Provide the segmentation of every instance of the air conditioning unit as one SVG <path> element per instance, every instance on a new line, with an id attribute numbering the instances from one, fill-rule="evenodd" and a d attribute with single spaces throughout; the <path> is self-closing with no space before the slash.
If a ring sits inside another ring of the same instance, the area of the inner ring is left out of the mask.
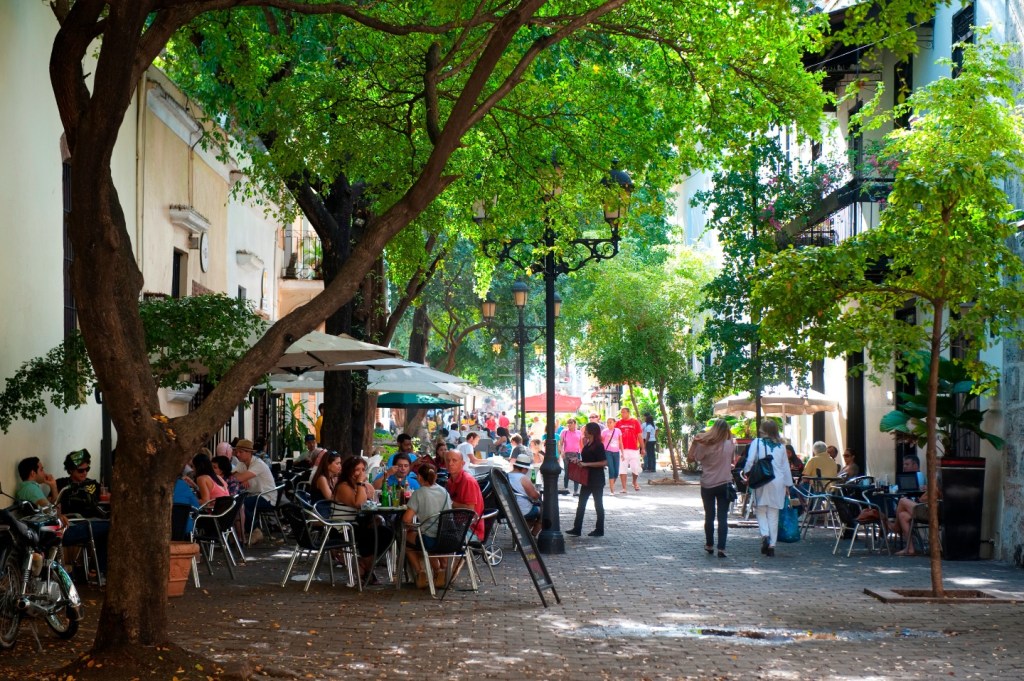
<path id="1" fill-rule="evenodd" d="M 167 398 L 169 402 L 188 403 L 192 402 L 199 390 L 199 384 L 193 383 L 187 387 L 177 390 L 167 389 Z"/>

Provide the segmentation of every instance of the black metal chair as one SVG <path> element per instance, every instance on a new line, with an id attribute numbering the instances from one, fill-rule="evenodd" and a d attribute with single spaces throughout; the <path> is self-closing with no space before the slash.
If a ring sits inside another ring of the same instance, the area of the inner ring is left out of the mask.
<path id="1" fill-rule="evenodd" d="M 473 591 L 479 590 L 479 582 L 469 547 L 469 541 L 477 536 L 471 531 L 479 517 L 472 509 L 449 509 L 423 521 L 416 526 L 417 533 L 422 554 L 429 587 L 432 597 L 437 597 L 431 558 L 447 558 L 444 590 L 441 596 L 441 601 L 447 593 L 455 575 L 456 561 L 464 563 L 470 575 Z M 432 541 L 433 547 L 427 550 L 423 532 L 424 527 L 437 526 L 437 535 Z"/>
<path id="2" fill-rule="evenodd" d="M 307 592 L 316 575 L 324 552 L 339 551 L 344 552 L 349 576 L 349 585 L 355 584 L 361 592 L 362 586 L 358 565 L 358 552 L 355 540 L 354 528 L 350 523 L 329 520 L 320 515 L 313 507 L 303 504 L 290 504 L 282 507 L 281 514 L 295 538 L 296 542 L 284 576 L 281 583 L 282 587 L 286 586 L 296 562 L 301 554 L 312 555 L 312 564 L 303 590 Z M 333 560 L 328 555 L 328 561 L 332 587 L 335 583 Z"/>
<path id="3" fill-rule="evenodd" d="M 205 513 L 202 508 L 194 512 L 193 541 L 198 542 L 209 573 L 213 574 L 212 563 L 215 548 L 219 547 L 224 554 L 230 577 L 235 580 L 234 568 L 236 560 L 228 542 L 233 535 L 233 527 L 240 508 L 240 500 L 236 497 L 221 497 L 213 500 L 213 513 Z M 243 563 L 245 556 L 241 556 Z"/>
<path id="4" fill-rule="evenodd" d="M 193 534 L 188 531 L 188 521 L 192 518 L 196 509 L 189 504 L 176 503 L 172 505 L 171 522 L 171 537 L 172 541 L 194 542 Z M 191 559 L 191 570 L 195 587 L 201 588 L 197 562 L 194 554 Z"/>

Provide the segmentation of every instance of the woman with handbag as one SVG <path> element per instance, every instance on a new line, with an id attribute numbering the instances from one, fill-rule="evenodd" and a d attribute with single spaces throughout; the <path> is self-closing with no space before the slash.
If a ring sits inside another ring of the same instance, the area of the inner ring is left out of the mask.
<path id="1" fill-rule="evenodd" d="M 779 432 L 778 423 L 772 420 L 764 420 L 761 425 L 758 438 L 754 439 L 748 447 L 748 455 L 744 470 L 747 475 L 748 485 L 753 491 L 755 508 L 762 542 L 761 553 L 769 557 L 774 557 L 778 531 L 779 510 L 788 503 L 788 490 L 793 484 L 785 447 Z"/>
<path id="2" fill-rule="evenodd" d="M 583 431 L 583 445 L 579 460 L 575 465 L 583 467 L 588 473 L 587 482 L 582 484 L 573 527 L 565 533 L 577 537 L 582 535 L 582 525 L 588 498 L 593 494 L 597 520 L 595 528 L 588 536 L 599 537 L 604 535 L 604 522 L 605 518 L 603 502 L 604 476 L 604 468 L 608 465 L 601 436 L 601 426 L 595 422 L 588 422 Z"/>
<path id="3" fill-rule="evenodd" d="M 719 558 L 726 558 L 725 549 L 728 531 L 727 518 L 730 501 L 729 492 L 732 481 L 732 460 L 734 444 L 728 423 L 723 419 L 717 419 L 711 428 L 695 436 L 688 450 L 687 460 L 701 462 L 701 496 L 705 513 L 705 522 L 704 526 L 706 543 L 704 549 L 710 556 L 714 551 L 714 530 L 716 517 L 718 526 L 717 554 Z"/>

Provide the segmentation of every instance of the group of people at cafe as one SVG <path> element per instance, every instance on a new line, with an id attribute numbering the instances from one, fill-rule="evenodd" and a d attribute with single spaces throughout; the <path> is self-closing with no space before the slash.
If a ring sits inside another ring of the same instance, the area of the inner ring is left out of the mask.
<path id="1" fill-rule="evenodd" d="M 686 458 L 701 465 L 701 495 L 705 516 L 705 552 L 725 559 L 728 530 L 727 514 L 736 492 L 734 485 L 734 467 L 738 466 L 745 478 L 760 459 L 768 459 L 774 476 L 770 481 L 750 492 L 761 539 L 760 553 L 768 557 L 775 557 L 780 510 L 790 504 L 791 490 L 798 485 L 803 493 L 841 488 L 844 481 L 858 477 L 861 473 L 853 449 L 846 448 L 841 465 L 838 460 L 838 448 L 819 441 L 813 444 L 811 457 L 804 463 L 792 447 L 781 436 L 778 423 L 770 418 L 762 421 L 758 436 L 749 443 L 743 459 L 736 457 L 736 445 L 727 421 L 719 418 L 706 430 L 693 438 Z M 917 473 L 918 488 L 898 499 L 893 513 L 904 547 L 897 555 L 914 555 L 915 549 L 911 536 L 911 520 L 927 491 L 917 457 L 910 454 L 903 459 L 903 471 Z M 884 529 L 888 529 L 887 518 L 878 518 Z"/>

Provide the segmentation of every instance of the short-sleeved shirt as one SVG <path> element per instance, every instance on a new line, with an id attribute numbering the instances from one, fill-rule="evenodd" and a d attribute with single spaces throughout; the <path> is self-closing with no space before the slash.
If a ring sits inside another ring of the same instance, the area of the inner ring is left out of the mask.
<path id="1" fill-rule="evenodd" d="M 254 496 L 275 489 L 276 485 L 271 470 L 263 460 L 253 456 L 247 466 L 239 461 L 238 473 L 247 471 L 255 473 L 255 477 L 251 478 L 248 482 L 248 489 L 249 494 Z M 265 497 L 269 503 L 276 504 L 277 500 L 277 493 L 275 492 Z"/>
<path id="2" fill-rule="evenodd" d="M 656 426 L 650 423 L 644 423 L 642 427 L 643 440 L 646 442 L 655 441 L 656 437 Z"/>
<path id="3" fill-rule="evenodd" d="M 621 419 L 614 425 L 622 432 L 621 441 L 621 445 L 622 449 L 631 450 L 636 450 L 640 449 L 640 445 L 642 428 L 641 423 L 635 418 Z"/>
<path id="4" fill-rule="evenodd" d="M 447 490 L 439 485 L 432 485 L 418 488 L 409 499 L 407 506 L 415 511 L 419 522 L 426 521 L 444 510 L 451 508 L 451 499 Z M 423 534 L 432 537 L 437 537 L 437 528 L 436 523 L 427 523 L 422 528 Z"/>
<path id="5" fill-rule="evenodd" d="M 470 455 L 474 452 L 474 445 L 468 442 L 463 442 L 456 447 L 456 450 L 461 454 L 466 465 L 471 465 Z"/>
<path id="6" fill-rule="evenodd" d="M 22 481 L 17 489 L 15 497 L 19 501 L 26 501 L 32 503 L 36 503 L 40 498 L 48 502 L 47 496 L 43 491 L 40 485 L 34 481 Z"/>
<path id="7" fill-rule="evenodd" d="M 561 436 L 562 442 L 564 446 L 562 451 L 569 453 L 574 452 L 579 453 L 582 448 L 582 431 L 578 429 L 576 430 L 566 429 L 562 431 Z"/>
<path id="8" fill-rule="evenodd" d="M 405 479 L 400 479 L 395 475 L 391 475 L 387 477 L 385 484 L 390 485 L 403 485 L 407 482 L 410 489 L 415 491 L 421 487 L 415 472 L 410 471 Z M 383 472 L 379 474 L 375 480 L 382 478 L 384 474 Z"/>
<path id="9" fill-rule="evenodd" d="M 463 470 L 461 474 L 448 480 L 447 489 L 453 503 L 469 504 L 478 515 L 482 515 L 484 511 L 484 503 L 479 485 L 474 477 Z M 481 518 L 474 526 L 474 531 L 481 541 L 484 537 L 484 523 Z"/>
<path id="10" fill-rule="evenodd" d="M 616 428 L 609 429 L 605 426 L 602 430 L 602 444 L 604 445 L 606 452 L 618 453 L 620 448 L 621 432 Z"/>
<path id="11" fill-rule="evenodd" d="M 510 424 L 510 419 L 506 416 L 502 415 L 498 420 L 498 426 L 501 427 L 508 428 Z"/>

